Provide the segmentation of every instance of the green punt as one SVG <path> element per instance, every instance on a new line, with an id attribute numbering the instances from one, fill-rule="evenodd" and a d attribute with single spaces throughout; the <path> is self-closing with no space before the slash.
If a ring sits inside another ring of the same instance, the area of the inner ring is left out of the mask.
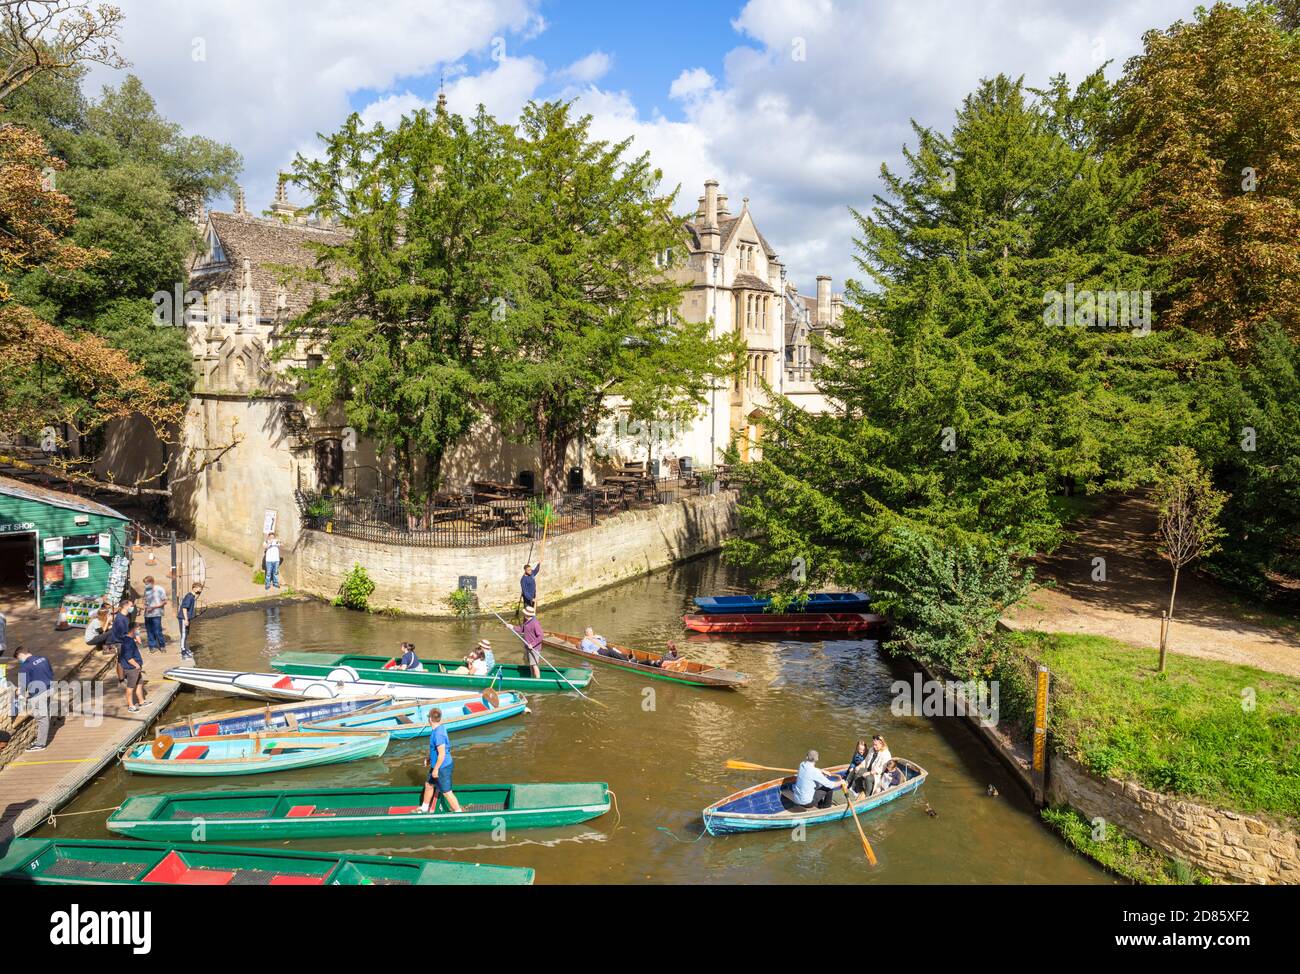
<path id="1" fill-rule="evenodd" d="M 464 811 L 453 814 L 441 797 L 434 813 L 418 812 L 422 788 L 361 788 L 268 790 L 142 795 L 128 798 L 106 822 L 108 829 L 132 837 L 153 840 L 210 841 L 261 839 L 310 839 L 362 835 L 374 836 L 489 831 L 504 823 L 508 829 L 578 824 L 603 814 L 611 808 L 608 786 L 603 782 L 461 785 L 454 791 Z"/>
<path id="2" fill-rule="evenodd" d="M 436 687 L 480 689 L 491 686 L 497 690 L 540 691 L 561 691 L 586 687 L 593 677 L 591 671 L 585 668 L 556 668 L 544 665 L 539 666 L 540 677 L 533 679 L 529 666 L 513 664 L 497 664 L 488 676 L 473 676 L 453 672 L 464 664 L 458 660 L 421 660 L 424 670 L 383 669 L 391 659 L 381 656 L 295 652 L 281 654 L 273 658 L 270 665 L 277 671 L 296 676 L 321 676 L 342 679 L 374 679 L 396 684 Z"/>
<path id="3" fill-rule="evenodd" d="M 0 882 L 67 885 L 531 885 L 535 876 L 532 869 L 395 857 L 195 845 L 163 842 L 152 843 L 106 840 L 38 839 L 15 838 L 0 859 Z"/>

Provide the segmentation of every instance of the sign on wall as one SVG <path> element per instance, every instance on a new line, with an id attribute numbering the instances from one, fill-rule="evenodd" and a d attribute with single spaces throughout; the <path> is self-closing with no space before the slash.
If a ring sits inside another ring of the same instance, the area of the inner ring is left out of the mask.
<path id="1" fill-rule="evenodd" d="M 100 533 L 98 536 L 98 552 L 101 557 L 109 557 L 111 553 L 111 533 Z"/>
<path id="2" fill-rule="evenodd" d="M 42 542 L 43 555 L 44 561 L 62 561 L 64 554 L 64 540 L 62 536 L 45 538 Z"/>
<path id="3" fill-rule="evenodd" d="M 269 509 L 265 511 L 264 518 L 263 535 L 270 534 L 275 530 L 276 517 L 277 511 Z"/>
<path id="4" fill-rule="evenodd" d="M 84 560 L 69 561 L 71 579 L 76 580 L 89 578 L 89 562 Z"/>

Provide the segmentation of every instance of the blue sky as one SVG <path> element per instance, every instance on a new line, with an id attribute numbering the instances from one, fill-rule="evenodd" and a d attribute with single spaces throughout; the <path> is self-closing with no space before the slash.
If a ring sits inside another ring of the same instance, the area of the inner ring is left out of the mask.
<path id="1" fill-rule="evenodd" d="M 529 99 L 575 98 L 601 139 L 632 139 L 663 170 L 665 189 L 681 186 L 678 211 L 687 211 L 712 177 L 736 205 L 747 195 L 756 221 L 802 291 L 809 292 L 818 273 L 830 273 L 837 291 L 855 270 L 851 208 L 869 209 L 882 165 L 897 166 L 913 120 L 947 129 L 959 102 L 983 78 L 1002 72 L 1040 86 L 1059 71 L 1076 80 L 1110 60 L 1112 77 L 1141 46 L 1142 33 L 1193 15 L 1195 0 L 715 0 L 640 2 L 555 0 L 117 0 L 127 16 L 122 49 L 164 113 L 194 132 L 231 143 L 245 156 L 244 188 L 254 211 L 270 203 L 278 173 L 297 155 L 317 152 L 316 133 L 333 131 L 355 109 L 369 121 L 393 122 L 406 112 L 432 105 L 444 70 L 451 110 L 470 114 L 481 101 L 498 119 L 513 120 Z M 93 72 L 92 90 L 121 78 L 104 69 Z"/>

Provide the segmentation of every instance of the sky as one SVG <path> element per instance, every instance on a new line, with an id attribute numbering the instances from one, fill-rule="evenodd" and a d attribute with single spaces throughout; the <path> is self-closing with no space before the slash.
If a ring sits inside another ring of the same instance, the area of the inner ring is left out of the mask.
<path id="1" fill-rule="evenodd" d="M 984 78 L 1005 72 L 1037 87 L 1059 72 L 1076 81 L 1109 60 L 1111 78 L 1141 46 L 1142 33 L 1192 17 L 1197 0 L 697 0 L 156 0 L 115 0 L 125 14 L 122 52 L 166 115 L 192 132 L 233 144 L 246 160 L 241 182 L 254 213 L 270 204 L 279 171 L 319 146 L 317 134 L 336 130 L 352 110 L 370 121 L 389 121 L 434 102 L 443 83 L 451 110 L 471 115 L 480 102 L 501 120 L 514 120 L 529 99 L 574 98 L 599 138 L 633 141 L 663 171 L 665 191 L 679 187 L 677 211 L 691 210 L 707 178 L 717 178 L 736 211 L 745 196 L 756 221 L 802 293 L 812 293 L 817 274 L 829 273 L 838 292 L 855 268 L 851 208 L 870 209 L 883 163 L 897 169 L 903 146 L 914 142 L 909 122 L 948 130 L 960 101 Z M 121 73 L 98 67 L 91 73 L 91 93 L 120 80 Z"/>

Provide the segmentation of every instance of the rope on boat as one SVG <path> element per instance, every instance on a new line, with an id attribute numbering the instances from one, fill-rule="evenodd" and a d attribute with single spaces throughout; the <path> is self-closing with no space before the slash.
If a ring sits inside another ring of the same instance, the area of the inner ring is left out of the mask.
<path id="1" fill-rule="evenodd" d="M 616 818 L 614 827 L 610 832 L 611 837 L 621 825 L 621 813 L 618 805 L 616 793 L 611 789 L 606 788 L 611 798 Z"/>
<path id="2" fill-rule="evenodd" d="M 707 831 L 701 832 L 696 838 L 689 840 L 683 839 L 678 836 L 670 829 L 660 825 L 657 830 L 665 833 L 680 843 L 687 844 L 693 844 L 701 840 L 708 834 Z"/>
<path id="3" fill-rule="evenodd" d="M 58 818 L 90 814 L 100 814 L 115 811 L 121 808 L 121 804 L 105 808 L 73 812 L 61 812 L 57 814 L 51 813 L 48 818 L 46 824 L 53 828 L 57 828 L 58 822 Z"/>

